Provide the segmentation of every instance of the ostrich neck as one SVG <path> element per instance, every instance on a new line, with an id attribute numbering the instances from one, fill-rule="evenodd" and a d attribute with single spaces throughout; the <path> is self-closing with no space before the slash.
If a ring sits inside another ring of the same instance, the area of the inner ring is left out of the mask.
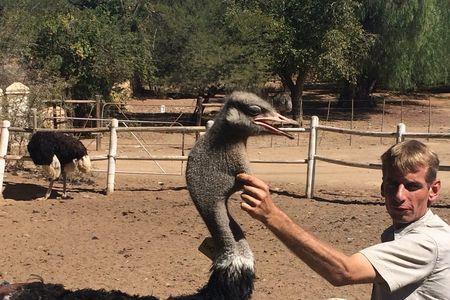
<path id="1" fill-rule="evenodd" d="M 238 299 L 245 300 L 250 299 L 253 290 L 254 270 L 254 261 L 252 252 L 240 227 L 228 212 L 228 198 L 239 189 L 240 184 L 236 182 L 236 175 L 243 172 L 249 172 L 249 164 L 246 152 L 246 140 L 245 131 L 233 129 L 221 122 L 219 117 L 219 122 L 215 123 L 197 142 L 190 152 L 187 165 L 186 174 L 187 186 L 192 199 L 213 238 L 216 248 L 210 279 L 205 287 L 200 291 L 201 299 Z"/>
<path id="2" fill-rule="evenodd" d="M 216 202 L 213 211 L 203 210 L 205 218 L 204 219 L 207 226 L 211 234 L 218 249 L 221 249 L 221 252 L 227 252 L 235 250 L 239 243 L 242 243 L 245 239 L 244 233 L 238 224 L 228 212 L 227 203 L 226 199 L 221 199 Z"/>
<path id="3" fill-rule="evenodd" d="M 247 141 L 250 135 L 247 128 L 243 127 L 238 127 L 231 125 L 223 120 L 219 118 L 214 124 L 212 128 L 210 128 L 206 134 L 207 139 L 211 146 L 215 147 L 224 146 L 234 147 L 244 146 L 241 149 L 242 153 L 246 153 L 246 147 Z"/>
<path id="4" fill-rule="evenodd" d="M 198 142 L 191 152 L 189 158 L 187 172 L 187 181 L 189 190 L 192 198 L 199 212 L 206 224 L 217 246 L 221 252 L 238 251 L 241 255 L 249 251 L 248 246 L 243 233 L 240 227 L 229 213 L 227 203 L 230 196 L 240 188 L 235 181 L 236 175 L 242 172 L 249 172 L 249 164 L 246 152 L 246 144 L 247 138 L 238 137 L 231 135 L 216 135 L 212 129 L 204 136 Z"/>

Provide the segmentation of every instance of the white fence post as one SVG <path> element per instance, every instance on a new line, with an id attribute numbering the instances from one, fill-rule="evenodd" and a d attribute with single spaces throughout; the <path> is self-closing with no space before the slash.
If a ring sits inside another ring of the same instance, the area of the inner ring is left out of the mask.
<path id="1" fill-rule="evenodd" d="M 117 119 L 113 119 L 111 120 L 110 131 L 110 137 L 109 150 L 108 159 L 107 182 L 107 187 L 106 194 L 109 195 L 113 193 L 114 192 L 115 180 L 116 159 L 117 149 L 117 133 L 118 121 Z"/>
<path id="2" fill-rule="evenodd" d="M 319 118 L 316 116 L 312 116 L 310 126 L 309 151 L 308 149 L 307 173 L 306 192 L 307 198 L 312 198 L 314 194 L 314 188 L 315 166 L 315 161 L 317 137 L 317 127 L 319 124 Z"/>
<path id="3" fill-rule="evenodd" d="M 399 143 L 403 141 L 404 139 L 403 135 L 406 131 L 406 127 L 404 123 L 400 123 L 398 124 L 397 125 L 396 142 L 397 143 Z"/>
<path id="4" fill-rule="evenodd" d="M 8 149 L 9 133 L 10 121 L 6 120 L 3 120 L 1 126 L 0 148 L 0 181 L 1 197 L 3 200 L 3 185 L 4 175 L 6 163 L 7 147 Z"/>

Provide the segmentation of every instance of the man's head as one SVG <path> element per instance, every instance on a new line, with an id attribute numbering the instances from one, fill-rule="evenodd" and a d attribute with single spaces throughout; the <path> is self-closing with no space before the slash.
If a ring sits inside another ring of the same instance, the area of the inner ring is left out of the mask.
<path id="1" fill-rule="evenodd" d="M 414 140 L 409 140 L 395 145 L 389 148 L 381 157 L 382 162 L 383 182 L 381 188 L 381 192 L 386 201 L 386 207 L 388 212 L 396 225 L 411 223 L 422 217 L 426 212 L 428 208 L 437 198 L 440 187 L 440 181 L 436 179 L 439 163 L 438 156 L 431 149 L 421 142 Z"/>

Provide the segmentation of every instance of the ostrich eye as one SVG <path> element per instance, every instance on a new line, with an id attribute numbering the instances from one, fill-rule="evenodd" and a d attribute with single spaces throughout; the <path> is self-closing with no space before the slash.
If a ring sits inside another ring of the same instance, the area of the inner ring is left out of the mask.
<path id="1" fill-rule="evenodd" d="M 248 107 L 248 113 L 253 116 L 255 116 L 261 114 L 262 111 L 260 107 L 256 105 L 252 105 Z"/>

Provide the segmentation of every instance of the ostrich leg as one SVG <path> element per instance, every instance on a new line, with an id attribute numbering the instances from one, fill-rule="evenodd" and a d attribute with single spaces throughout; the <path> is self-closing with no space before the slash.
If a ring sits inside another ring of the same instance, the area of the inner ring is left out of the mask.
<path id="1" fill-rule="evenodd" d="M 37 198 L 37 200 L 47 200 L 48 198 L 51 194 L 51 193 L 53 186 L 54 180 L 52 179 L 50 179 L 50 183 L 48 188 L 46 192 L 44 197 Z"/>
<path id="2" fill-rule="evenodd" d="M 62 199 L 69 199 L 70 196 L 67 193 L 67 179 L 66 172 L 63 171 L 62 173 L 63 183 L 63 192 Z"/>

